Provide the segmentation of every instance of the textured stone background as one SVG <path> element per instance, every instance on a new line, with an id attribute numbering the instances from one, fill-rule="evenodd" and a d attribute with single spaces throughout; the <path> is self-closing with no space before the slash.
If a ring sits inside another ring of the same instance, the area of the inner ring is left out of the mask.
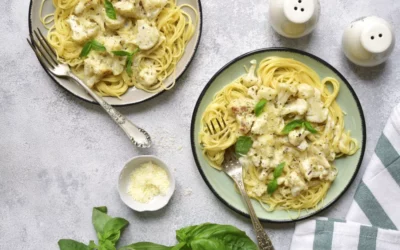
<path id="1" fill-rule="evenodd" d="M 121 243 L 130 243 L 136 241 L 150 241 L 166 244 L 175 244 L 175 229 L 192 224 L 207 222 L 224 223 L 235 225 L 253 235 L 250 221 L 230 211 L 208 189 L 197 170 L 191 154 L 189 133 L 191 115 L 199 93 L 214 73 L 228 61 L 248 51 L 269 46 L 286 46 L 308 51 L 326 60 L 338 69 L 351 83 L 360 99 L 365 112 L 368 135 L 367 149 L 363 167 L 357 179 L 345 196 L 324 215 L 341 218 L 345 216 L 358 183 L 391 110 L 400 100 L 400 58 L 399 46 L 386 64 L 370 69 L 359 68 L 348 62 L 341 51 L 341 35 L 345 26 L 358 17 L 373 14 L 381 16 L 394 25 L 399 42 L 400 2 L 396 0 L 331 1 L 323 0 L 320 23 L 312 35 L 298 40 L 289 40 L 279 36 L 269 27 L 267 13 L 268 5 L 266 0 L 203 1 L 204 28 L 200 46 L 193 63 L 174 89 L 146 103 L 120 109 L 129 118 L 147 129 L 153 136 L 155 144 L 153 149 L 140 151 L 133 147 L 124 135 L 99 107 L 79 100 L 53 83 L 41 68 L 25 40 L 28 35 L 28 0 L 1 0 L 0 5 L 0 61 L 0 178 L 0 249 L 57 249 L 57 241 L 61 238 L 72 238 L 84 241 L 95 238 L 91 223 L 91 210 L 93 206 L 107 205 L 111 215 L 127 218 L 132 223 L 125 233 Z M 156 213 L 135 213 L 125 206 L 118 197 L 116 187 L 119 171 L 127 160 L 138 154 L 155 154 L 165 160 L 169 166 L 176 169 L 177 190 L 169 206 Z M 264 224 L 277 249 L 289 249 L 294 224 L 280 225 Z M 193 191 L 191 195 L 184 194 L 189 188 Z"/>

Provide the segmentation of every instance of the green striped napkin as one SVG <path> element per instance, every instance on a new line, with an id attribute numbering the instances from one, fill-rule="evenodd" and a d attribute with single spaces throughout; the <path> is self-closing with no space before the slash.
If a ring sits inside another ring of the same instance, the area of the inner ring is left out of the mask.
<path id="1" fill-rule="evenodd" d="M 378 142 L 375 151 L 357 190 L 352 204 L 345 220 L 340 220 L 328 218 L 318 218 L 303 222 L 297 223 L 291 245 L 291 250 L 310 249 L 320 250 L 329 249 L 358 249 L 363 250 L 386 249 L 400 249 L 400 214 L 400 103 L 394 110 L 390 117 Z"/>

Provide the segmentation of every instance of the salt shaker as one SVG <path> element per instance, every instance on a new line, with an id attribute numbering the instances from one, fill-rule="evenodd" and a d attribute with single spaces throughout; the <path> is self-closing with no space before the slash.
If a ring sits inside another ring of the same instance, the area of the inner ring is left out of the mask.
<path id="1" fill-rule="evenodd" d="M 395 42 L 395 37 L 391 25 L 383 19 L 375 16 L 371 16 L 358 19 L 354 21 L 345 29 L 342 40 L 342 44 L 343 50 L 347 58 L 355 64 L 362 66 L 370 67 L 378 65 L 387 60 L 394 48 Z"/>
<path id="2" fill-rule="evenodd" d="M 320 12 L 320 5 L 319 0 L 269 0 L 269 8 L 270 22 L 275 31 L 281 35 L 290 38 L 298 38 L 306 35 L 312 32 L 315 28 L 319 18 Z"/>

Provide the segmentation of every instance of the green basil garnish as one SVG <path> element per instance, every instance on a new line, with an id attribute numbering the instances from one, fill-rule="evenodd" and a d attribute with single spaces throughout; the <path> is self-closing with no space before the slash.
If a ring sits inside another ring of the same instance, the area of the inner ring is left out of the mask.
<path id="1" fill-rule="evenodd" d="M 282 134 L 288 134 L 293 130 L 302 126 L 303 125 L 303 121 L 301 120 L 295 120 L 291 122 L 290 122 L 286 125 L 282 131 Z"/>
<path id="2" fill-rule="evenodd" d="M 263 99 L 261 100 L 256 104 L 255 108 L 254 112 L 255 110 L 255 114 L 257 117 L 261 115 L 267 102 L 267 100 Z"/>
<path id="3" fill-rule="evenodd" d="M 285 167 L 285 162 L 283 162 L 279 164 L 274 170 L 274 178 L 276 178 L 276 179 L 280 177 L 283 171 L 284 165 Z"/>
<path id="4" fill-rule="evenodd" d="M 242 231 L 233 226 L 206 223 L 182 228 L 176 231 L 176 236 L 177 242 L 175 246 L 166 246 L 149 242 L 139 242 L 118 248 L 120 250 L 169 250 L 173 249 L 177 250 L 190 249 L 235 249 L 258 250 L 257 245 Z M 59 249 L 62 250 L 117 250 L 116 246 L 120 237 L 123 232 L 124 228 L 128 225 L 128 221 L 122 218 L 114 218 L 108 215 L 106 207 L 93 208 L 92 220 L 98 239 L 97 245 L 92 239 L 88 245 L 71 239 L 62 239 L 58 241 Z"/>
<path id="5" fill-rule="evenodd" d="M 107 17 L 113 20 L 116 20 L 117 19 L 116 12 L 113 5 L 110 1 L 106 0 L 104 2 L 104 4 L 105 8 Z"/>
<path id="6" fill-rule="evenodd" d="M 252 146 L 253 144 L 253 140 L 250 138 L 252 137 L 244 136 L 240 136 L 237 141 L 235 147 L 235 151 L 237 155 L 241 156 L 246 155 Z"/>
<path id="7" fill-rule="evenodd" d="M 87 42 L 84 46 L 80 54 L 80 57 L 87 57 L 91 51 L 92 50 L 104 52 L 102 51 L 106 51 L 106 49 L 102 44 L 95 40 L 93 40 L 88 42 Z"/>
<path id="8" fill-rule="evenodd" d="M 314 134 L 318 132 L 318 131 L 313 128 L 310 122 L 306 121 L 304 123 L 305 128 L 310 132 Z"/>
<path id="9" fill-rule="evenodd" d="M 267 190 L 269 194 L 271 194 L 275 192 L 278 187 L 277 179 L 274 179 L 268 183 L 268 188 Z"/>
<path id="10" fill-rule="evenodd" d="M 117 56 L 126 56 L 127 58 L 126 66 L 126 70 L 127 74 L 131 77 L 133 72 L 132 71 L 133 57 L 138 51 L 139 53 L 139 48 L 136 48 L 133 52 L 121 51 L 112 51 L 113 54 Z"/>
<path id="11" fill-rule="evenodd" d="M 292 130 L 302 127 L 306 128 L 308 131 L 314 134 L 318 132 L 318 131 L 313 128 L 310 122 L 301 120 L 295 120 L 291 122 L 290 122 L 286 125 L 282 131 L 282 134 L 286 134 L 285 135 L 289 134 Z"/>

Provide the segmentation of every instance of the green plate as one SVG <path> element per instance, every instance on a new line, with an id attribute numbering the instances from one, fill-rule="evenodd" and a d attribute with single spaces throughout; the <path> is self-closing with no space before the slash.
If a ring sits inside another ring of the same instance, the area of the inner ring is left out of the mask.
<path id="1" fill-rule="evenodd" d="M 226 85 L 245 73 L 243 65 L 248 65 L 251 59 L 255 59 L 259 62 L 266 57 L 275 56 L 290 58 L 297 60 L 307 65 L 316 71 L 321 78 L 329 76 L 333 77 L 339 80 L 341 87 L 337 101 L 341 108 L 346 112 L 345 121 L 345 128 L 351 130 L 352 136 L 358 140 L 361 148 L 357 153 L 351 156 L 336 160 L 335 164 L 339 171 L 338 175 L 328 192 L 323 204 L 316 209 L 301 212 L 299 217 L 298 211 L 291 211 L 279 210 L 271 212 L 265 211 L 257 201 L 252 200 L 254 208 L 260 220 L 267 222 L 290 222 L 302 220 L 322 211 L 330 206 L 342 196 L 355 178 L 360 167 L 365 150 L 366 134 L 366 127 L 363 112 L 359 101 L 353 89 L 346 79 L 333 67 L 323 60 L 315 56 L 305 52 L 293 49 L 285 48 L 269 48 L 250 52 L 239 57 L 230 62 L 215 74 L 204 88 L 196 104 L 192 118 L 191 131 L 191 141 L 193 154 L 200 173 L 208 186 L 215 195 L 226 205 L 233 210 L 248 217 L 247 209 L 242 201 L 240 196 L 235 190 L 233 181 L 225 174 L 216 170 L 209 165 L 202 153 L 199 142 L 198 135 L 200 128 L 201 117 L 208 104 L 212 101 L 214 95 Z"/>

